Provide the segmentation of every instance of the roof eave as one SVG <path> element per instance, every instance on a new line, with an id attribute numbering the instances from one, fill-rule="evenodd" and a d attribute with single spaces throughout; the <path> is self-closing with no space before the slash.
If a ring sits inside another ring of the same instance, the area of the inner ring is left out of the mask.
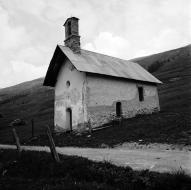
<path id="1" fill-rule="evenodd" d="M 46 86 L 55 87 L 57 76 L 58 73 L 61 66 L 61 64 L 56 63 L 60 61 L 57 60 L 61 59 L 62 54 L 63 55 L 62 51 L 58 45 L 57 46 L 55 50 L 52 58 L 49 65 L 45 78 L 43 84 L 43 86 Z"/>
<path id="2" fill-rule="evenodd" d="M 143 83 L 155 84 L 156 85 L 163 84 L 161 81 L 157 82 L 142 80 L 135 79 L 124 77 L 120 76 L 122 77 L 117 76 L 104 74 L 98 73 L 89 72 L 85 71 L 80 71 L 83 72 L 84 72 L 91 75 L 100 75 L 106 77 L 112 77 L 116 78 L 121 79 L 132 81 L 137 81 Z"/>

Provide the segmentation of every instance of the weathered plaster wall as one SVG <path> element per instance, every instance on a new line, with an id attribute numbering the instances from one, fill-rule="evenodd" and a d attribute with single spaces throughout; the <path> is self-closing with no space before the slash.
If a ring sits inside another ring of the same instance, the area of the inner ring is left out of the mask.
<path id="1" fill-rule="evenodd" d="M 116 117 L 116 102 L 120 101 L 122 106 L 122 111 L 123 117 L 129 118 L 135 116 L 136 114 L 147 113 L 151 113 L 160 109 L 159 104 L 158 98 L 158 94 L 156 86 L 128 81 L 126 80 L 107 78 L 96 76 L 87 75 L 87 92 L 86 96 L 87 100 L 87 109 L 88 117 L 91 123 L 91 127 L 96 127 L 108 122 Z M 143 86 L 144 90 L 144 101 L 142 102 L 139 101 L 138 90 L 137 85 Z"/>
<path id="2" fill-rule="evenodd" d="M 55 129 L 57 131 L 61 131 L 70 130 L 70 128 L 68 125 L 66 110 L 67 108 L 71 108 L 72 112 L 72 129 L 76 130 L 74 129 L 81 130 L 79 129 L 85 125 L 82 124 L 87 121 L 87 117 L 86 108 L 84 102 L 84 94 L 86 86 L 86 77 L 85 73 L 80 72 L 76 70 L 70 62 L 68 59 L 63 65 L 60 70 L 58 76 L 56 85 L 55 90 L 55 113 L 54 117 Z M 66 82 L 70 80 L 70 85 L 71 86 L 67 87 Z"/>

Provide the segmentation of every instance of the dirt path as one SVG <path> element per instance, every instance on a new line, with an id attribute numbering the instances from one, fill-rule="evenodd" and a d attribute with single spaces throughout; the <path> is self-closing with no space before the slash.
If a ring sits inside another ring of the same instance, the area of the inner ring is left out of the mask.
<path id="1" fill-rule="evenodd" d="M 66 155 L 75 155 L 85 157 L 92 160 L 97 161 L 108 161 L 114 164 L 122 166 L 129 166 L 135 169 L 149 169 L 149 170 L 162 172 L 169 171 L 176 171 L 182 169 L 191 174 L 191 152 L 189 151 L 166 150 L 146 150 L 142 149 L 142 150 L 122 148 L 115 148 L 111 149 L 107 148 L 103 149 L 91 148 L 85 148 L 63 147 L 57 147 L 57 151 L 61 154 Z M 49 152 L 49 147 L 33 146 L 21 146 L 25 150 L 46 151 Z M 13 145 L 0 145 L 0 148 L 5 149 L 9 148 L 10 149 L 14 149 L 17 147 Z"/>

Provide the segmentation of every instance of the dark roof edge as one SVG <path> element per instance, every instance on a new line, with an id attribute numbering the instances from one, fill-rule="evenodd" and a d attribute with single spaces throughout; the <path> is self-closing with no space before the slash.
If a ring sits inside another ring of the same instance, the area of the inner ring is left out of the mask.
<path id="1" fill-rule="evenodd" d="M 61 53 L 62 51 L 58 45 L 57 45 L 53 54 L 53 56 L 51 60 L 47 71 L 45 77 L 43 84 L 43 86 L 49 86 L 54 87 L 55 85 L 55 80 L 53 71 L 56 64 L 55 63 L 55 59 L 58 57 L 56 56 L 60 53 L 58 52 L 60 49 Z M 51 83 L 50 77 L 53 81 Z"/>
<path id="2" fill-rule="evenodd" d="M 43 84 L 43 86 L 46 86 L 55 87 L 56 79 L 59 71 L 62 64 L 58 64 L 55 60 L 55 59 L 59 60 L 59 58 L 62 59 L 63 57 L 69 60 L 71 64 L 75 67 L 75 69 L 79 71 L 72 62 L 69 58 L 62 50 L 59 46 L 61 45 L 57 45 L 52 58 L 51 60 L 46 74 L 45 77 Z M 58 57 L 60 52 L 61 53 L 62 53 L 60 57 Z M 57 67 L 56 70 L 55 67 L 56 67 Z M 55 70 L 55 71 L 54 73 L 54 68 Z M 50 81 L 53 80 L 52 82 Z"/>
<path id="3" fill-rule="evenodd" d="M 149 82 L 151 81 L 138 80 L 129 78 L 121 77 L 110 75 L 97 73 L 89 72 L 84 72 L 91 75 L 96 75 L 103 76 L 109 78 L 115 78 L 121 80 L 121 79 L 131 81 L 138 81 L 136 82 L 151 84 L 156 85 L 160 85 L 163 83 Z"/>

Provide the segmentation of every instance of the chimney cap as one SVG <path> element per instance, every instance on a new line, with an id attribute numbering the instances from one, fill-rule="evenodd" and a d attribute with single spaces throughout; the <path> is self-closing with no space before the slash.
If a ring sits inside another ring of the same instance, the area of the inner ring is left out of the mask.
<path id="1" fill-rule="evenodd" d="M 65 26 L 68 20 L 70 20 L 74 19 L 75 20 L 79 20 L 79 18 L 75 17 L 70 17 L 69 19 L 68 17 L 63 26 Z"/>

